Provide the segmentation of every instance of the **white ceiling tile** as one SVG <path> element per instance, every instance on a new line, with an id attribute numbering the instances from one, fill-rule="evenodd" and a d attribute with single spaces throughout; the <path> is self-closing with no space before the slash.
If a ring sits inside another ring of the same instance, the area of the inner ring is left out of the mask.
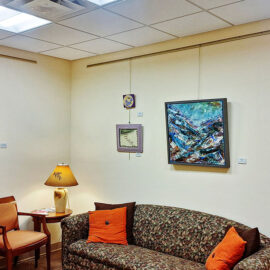
<path id="1" fill-rule="evenodd" d="M 130 30 L 142 26 L 141 24 L 135 22 L 114 14 L 108 11 L 101 9 L 100 9 L 69 19 L 60 22 L 61 24 L 80 30 L 100 36 L 105 36 L 115 34 L 124 31 Z"/>
<path id="2" fill-rule="evenodd" d="M 89 52 L 81 51 L 76 49 L 65 47 L 47 51 L 42 53 L 43 54 L 47 55 L 64 59 L 69 60 L 74 60 L 87 57 L 93 56 L 96 54 L 87 53 Z"/>
<path id="3" fill-rule="evenodd" d="M 32 30 L 25 32 L 22 34 L 31 37 L 58 44 L 66 46 L 66 45 L 70 45 L 76 43 L 82 42 L 97 38 L 96 36 L 76 30 L 63 26 L 55 24 L 50 24 L 50 25 L 42 27 Z"/>
<path id="4" fill-rule="evenodd" d="M 153 25 L 153 27 L 180 37 L 183 36 L 191 35 L 199 33 L 211 31 L 217 29 L 226 27 L 230 26 L 230 25 L 210 14 L 206 12 L 201 12 L 196 14 L 195 14 L 176 19 L 161 23 Z"/>
<path id="5" fill-rule="evenodd" d="M 86 42 L 85 42 L 78 44 L 73 45 L 70 47 L 77 48 L 83 50 L 88 51 L 92 53 L 100 54 L 118 51 L 127 49 L 131 48 L 129 46 L 116 42 L 104 39 L 98 39 Z"/>
<path id="6" fill-rule="evenodd" d="M 124 1 L 107 7 L 105 8 L 117 13 L 128 17 L 145 24 L 151 24 L 182 16 L 193 13 L 201 11 L 199 8 L 192 4 L 191 4 L 184 0 L 130 0 Z"/>
<path id="7" fill-rule="evenodd" d="M 47 50 L 54 49 L 60 47 L 60 46 L 50 43 L 38 40 L 23 36 L 18 35 L 14 35 L 16 36 L 9 37 L 5 39 L 0 40 L 0 45 L 5 45 L 3 46 L 11 47 L 28 51 L 35 52 L 39 52 Z"/>
<path id="8" fill-rule="evenodd" d="M 236 25 L 238 24 L 242 24 L 254 21 L 270 18 L 270 0 L 245 0 L 245 1 L 210 10 L 212 11 L 211 12 L 227 20 Z"/>
<path id="9" fill-rule="evenodd" d="M 0 39 L 2 39 L 13 35 L 15 34 L 7 31 L 1 30 L 0 31 Z"/>
<path id="10" fill-rule="evenodd" d="M 244 1 L 242 0 L 189 0 L 192 2 L 205 9 L 208 9 L 218 7 L 229 4 L 241 1 Z"/>
<path id="11" fill-rule="evenodd" d="M 107 37 L 110 39 L 124 43 L 133 46 L 141 46 L 153 43 L 155 43 L 175 38 L 176 37 L 170 35 L 151 28 L 149 27 L 145 27 L 133 30 L 132 30 L 118 34 L 111 36 Z"/>

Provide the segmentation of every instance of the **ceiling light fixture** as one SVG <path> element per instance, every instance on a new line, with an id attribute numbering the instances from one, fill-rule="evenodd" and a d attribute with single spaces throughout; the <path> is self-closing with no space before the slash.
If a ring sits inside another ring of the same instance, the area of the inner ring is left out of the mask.
<path id="1" fill-rule="evenodd" d="M 87 0 L 97 5 L 102 6 L 112 2 L 118 1 L 116 0 Z"/>
<path id="2" fill-rule="evenodd" d="M 18 33 L 38 27 L 44 25 L 51 23 L 50 21 L 41 18 L 25 13 L 17 11 L 1 6 L 0 7 L 0 29 L 16 33 Z"/>

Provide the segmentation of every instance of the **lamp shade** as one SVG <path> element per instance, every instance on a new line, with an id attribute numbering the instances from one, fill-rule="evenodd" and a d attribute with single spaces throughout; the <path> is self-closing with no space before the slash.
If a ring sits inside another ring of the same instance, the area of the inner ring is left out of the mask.
<path id="1" fill-rule="evenodd" d="M 45 183 L 45 185 L 49 186 L 62 187 L 66 187 L 79 185 L 71 170 L 68 164 L 58 164 L 54 170 Z"/>

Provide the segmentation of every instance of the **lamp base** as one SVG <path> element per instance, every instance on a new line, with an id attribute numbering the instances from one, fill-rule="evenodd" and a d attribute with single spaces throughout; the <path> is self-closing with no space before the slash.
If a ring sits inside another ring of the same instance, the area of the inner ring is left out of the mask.
<path id="1" fill-rule="evenodd" d="M 61 213 L 65 212 L 66 208 L 67 201 L 68 195 L 68 190 L 65 188 L 56 188 L 54 192 L 54 195 L 55 209 L 57 213 Z"/>

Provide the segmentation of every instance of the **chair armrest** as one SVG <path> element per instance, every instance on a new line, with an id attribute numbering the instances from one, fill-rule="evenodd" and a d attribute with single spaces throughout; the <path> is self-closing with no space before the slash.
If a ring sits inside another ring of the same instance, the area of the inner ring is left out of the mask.
<path id="1" fill-rule="evenodd" d="M 3 241 L 5 249 L 10 250 L 11 250 L 11 247 L 7 237 L 6 226 L 0 225 L 0 234 L 4 235 L 3 236 Z"/>
<path id="2" fill-rule="evenodd" d="M 63 269 L 65 269 L 64 265 L 67 263 L 68 247 L 73 243 L 81 239 L 87 239 L 89 230 L 89 215 L 88 213 L 84 213 L 82 214 L 74 215 L 63 219 L 61 222 L 62 232 L 62 251 Z"/>
<path id="3" fill-rule="evenodd" d="M 50 233 L 47 227 L 46 220 L 46 216 L 41 214 L 32 213 L 18 212 L 18 215 L 25 216 L 30 216 L 34 218 L 38 218 L 41 219 L 42 224 L 44 233 L 49 237 L 50 237 Z"/>
<path id="4" fill-rule="evenodd" d="M 257 252 L 246 258 L 238 263 L 233 269 L 236 270 L 255 270 L 253 269 L 260 270 L 269 270 L 270 268 L 270 247 L 268 246 L 261 249 Z"/>

